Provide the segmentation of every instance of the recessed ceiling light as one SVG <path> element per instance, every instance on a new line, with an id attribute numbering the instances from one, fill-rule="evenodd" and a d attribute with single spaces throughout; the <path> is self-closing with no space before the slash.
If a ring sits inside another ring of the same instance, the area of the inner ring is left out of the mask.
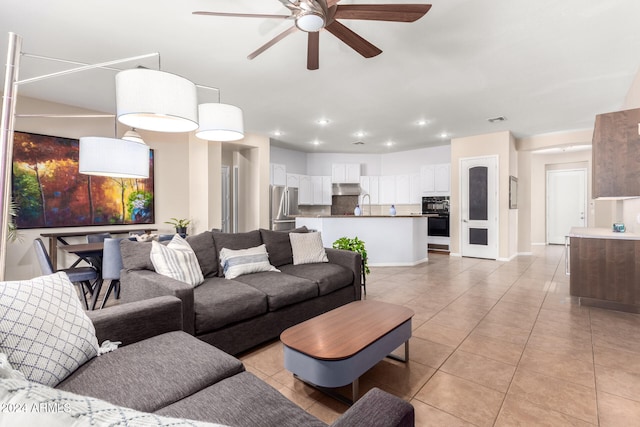
<path id="1" fill-rule="evenodd" d="M 429 122 L 428 120 L 422 119 L 417 121 L 417 125 L 422 126 L 426 126 Z"/>
<path id="2" fill-rule="evenodd" d="M 388 147 L 390 147 L 394 145 L 394 142 L 392 141 L 388 141 L 384 144 Z"/>
<path id="3" fill-rule="evenodd" d="M 281 136 L 283 135 L 282 131 L 278 130 L 277 130 L 273 132 L 273 135 L 276 136 Z"/>
<path id="4" fill-rule="evenodd" d="M 313 140 L 315 141 L 312 141 L 312 145 L 317 146 L 321 144 L 321 141 L 317 140 Z"/>
<path id="5" fill-rule="evenodd" d="M 317 123 L 324 126 L 325 125 L 329 124 L 330 122 L 330 120 L 325 118 L 323 118 L 318 120 L 317 119 Z"/>
<path id="6" fill-rule="evenodd" d="M 355 136 L 359 138 L 361 138 L 365 136 L 367 134 L 363 131 L 359 131 L 355 133 Z"/>
<path id="7" fill-rule="evenodd" d="M 444 139 L 445 138 L 449 137 L 449 136 L 446 132 L 442 132 L 440 135 L 440 137 Z"/>

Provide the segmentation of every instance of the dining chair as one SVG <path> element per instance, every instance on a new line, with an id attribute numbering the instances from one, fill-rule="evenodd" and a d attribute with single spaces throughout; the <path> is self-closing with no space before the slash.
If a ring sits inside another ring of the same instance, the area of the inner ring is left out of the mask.
<path id="1" fill-rule="evenodd" d="M 102 276 L 103 280 L 109 280 L 110 282 L 101 304 L 101 309 L 103 308 L 112 292 L 113 292 L 116 299 L 120 299 L 120 272 L 123 267 L 120 246 L 121 240 L 128 238 L 106 238 L 104 241 L 103 257 L 102 262 Z"/>
<path id="2" fill-rule="evenodd" d="M 84 303 L 85 309 L 89 310 L 86 294 L 93 295 L 93 286 L 92 281 L 97 280 L 99 276 L 97 271 L 92 267 L 76 267 L 74 268 L 62 269 L 58 270 L 66 273 L 72 283 L 78 286 Z M 49 255 L 43 242 L 40 238 L 36 238 L 33 243 L 39 265 L 43 275 L 53 274 L 56 271 L 53 266 Z"/>
<path id="3" fill-rule="evenodd" d="M 103 233 L 99 233 L 91 234 L 86 235 L 87 243 L 95 243 L 102 242 L 106 239 L 108 238 L 112 238 L 111 234 L 107 232 Z"/>

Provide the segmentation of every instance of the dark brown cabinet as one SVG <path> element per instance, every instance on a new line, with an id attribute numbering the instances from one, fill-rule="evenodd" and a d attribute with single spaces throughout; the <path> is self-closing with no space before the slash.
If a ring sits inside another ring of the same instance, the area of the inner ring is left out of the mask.
<path id="1" fill-rule="evenodd" d="M 640 197 L 640 137 L 639 133 L 640 109 L 628 110 L 597 115 L 596 119 L 592 144 L 593 182 L 593 197 Z"/>
<path id="2" fill-rule="evenodd" d="M 570 237 L 570 295 L 581 298 L 582 304 L 633 312 L 640 312 L 640 240 L 627 239 Z"/>

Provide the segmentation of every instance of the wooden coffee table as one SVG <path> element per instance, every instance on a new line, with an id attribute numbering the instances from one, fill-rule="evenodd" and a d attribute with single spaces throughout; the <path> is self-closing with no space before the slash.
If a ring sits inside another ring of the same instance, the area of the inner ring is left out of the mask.
<path id="1" fill-rule="evenodd" d="M 285 330 L 280 337 L 284 347 L 284 364 L 286 369 L 305 382 L 347 403 L 355 402 L 359 396 L 359 377 L 383 359 L 389 357 L 405 362 L 409 360 L 409 339 L 411 335 L 411 320 L 414 314 L 412 310 L 402 306 L 378 301 L 367 300 L 353 302 L 323 314 Z M 352 384 L 352 401 L 330 389 Z M 404 343 L 404 359 L 390 353 Z"/>

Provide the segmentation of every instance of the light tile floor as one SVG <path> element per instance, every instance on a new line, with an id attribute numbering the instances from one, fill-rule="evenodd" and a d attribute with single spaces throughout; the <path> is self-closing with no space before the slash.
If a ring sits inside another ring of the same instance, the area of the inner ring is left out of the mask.
<path id="1" fill-rule="evenodd" d="M 406 399 L 415 406 L 417 426 L 592 426 L 640 426 L 640 315 L 579 306 L 569 295 L 569 278 L 564 273 L 563 246 L 535 247 L 533 256 L 521 256 L 509 262 L 502 262 L 456 257 L 434 253 L 426 264 L 403 268 L 373 268 L 367 279 L 368 298 L 404 305 L 415 310 L 408 365 L 386 358 L 360 379 L 361 394 L 375 386 Z M 295 380 L 283 367 L 282 343 L 273 342 L 241 356 L 248 370 L 259 376 L 305 410 L 328 423 L 334 421 L 348 407 Z"/>

